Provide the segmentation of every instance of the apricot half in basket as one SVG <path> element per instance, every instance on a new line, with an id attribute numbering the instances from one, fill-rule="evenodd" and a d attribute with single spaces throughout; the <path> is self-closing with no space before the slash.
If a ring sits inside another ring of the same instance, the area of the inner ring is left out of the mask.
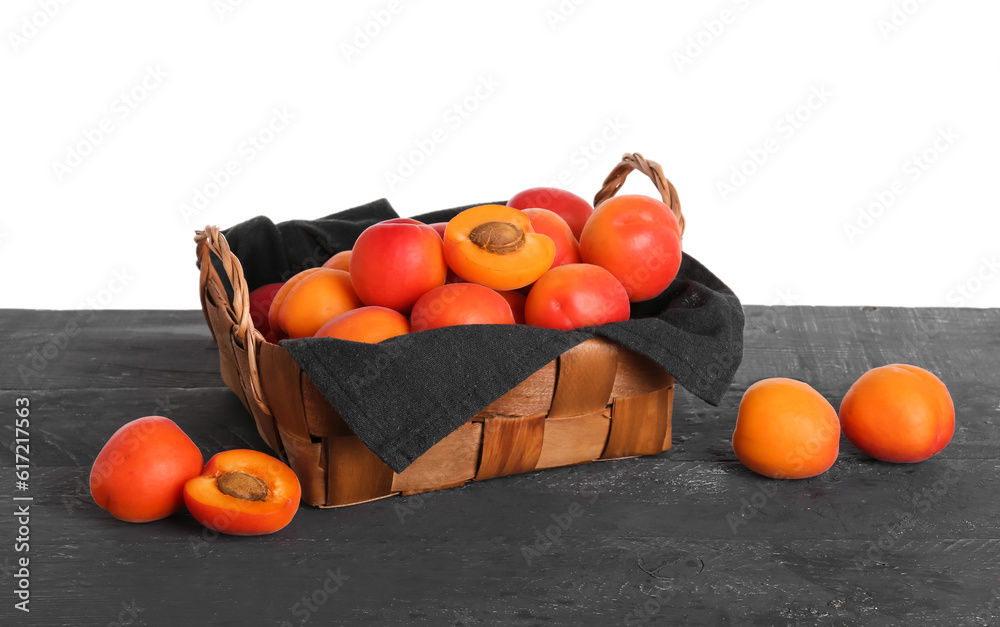
<path id="1" fill-rule="evenodd" d="M 285 527 L 297 512 L 301 495 L 301 486 L 295 473 L 286 465 L 274 457 L 254 450 L 236 449 L 217 454 L 205 465 L 202 475 L 191 479 L 184 485 L 184 501 L 192 516 L 204 526 L 219 532 L 234 535 L 257 535 L 273 533 Z"/>
<path id="2" fill-rule="evenodd" d="M 501 205 L 484 205 L 465 210 L 449 221 L 444 234 L 444 255 L 449 266 L 461 279 L 500 291 L 519 289 L 532 283 L 549 269 L 555 257 L 555 245 L 549 237 L 535 232 L 527 215 L 516 209 Z"/>

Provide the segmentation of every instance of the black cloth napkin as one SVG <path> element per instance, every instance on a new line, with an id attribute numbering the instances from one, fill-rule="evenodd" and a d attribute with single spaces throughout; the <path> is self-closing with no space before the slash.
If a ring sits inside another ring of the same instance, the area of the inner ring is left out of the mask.
<path id="1" fill-rule="evenodd" d="M 283 339 L 282 344 L 360 439 L 394 471 L 401 472 L 420 455 L 502 395 L 568 349 L 593 336 L 602 336 L 649 357 L 674 376 L 677 382 L 710 404 L 718 405 L 742 359 L 744 314 L 739 299 L 726 285 L 686 252 L 677 276 L 664 293 L 654 299 L 632 305 L 632 320 L 567 331 L 537 328 L 520 325 L 475 325 L 440 328 L 393 338 L 376 345 L 327 338 Z M 371 224 L 399 216 L 384 199 L 315 220 L 275 223 L 260 216 L 223 231 L 233 252 L 240 259 L 250 289 L 284 280 L 303 269 L 320 265 L 334 253 L 351 248 L 358 235 Z M 467 207 L 425 213 L 415 219 L 429 223 L 445 221 Z"/>

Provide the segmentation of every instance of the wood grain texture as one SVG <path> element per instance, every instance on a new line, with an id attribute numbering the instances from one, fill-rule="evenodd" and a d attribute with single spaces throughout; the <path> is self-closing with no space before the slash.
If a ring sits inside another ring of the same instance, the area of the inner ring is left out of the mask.
<path id="1" fill-rule="evenodd" d="M 542 447 L 546 422 L 545 414 L 536 414 L 531 416 L 511 417 L 488 417 L 484 420 L 481 459 L 475 480 L 484 480 L 507 475 L 527 472 L 535 469 Z"/>
<path id="2" fill-rule="evenodd" d="M 154 413 L 174 418 L 208 456 L 233 447 L 267 450 L 252 419 L 219 378 L 219 358 L 201 312 L 0 312 L 0 444 L 8 452 L 13 443 L 13 399 L 27 395 L 32 403 L 31 617 L 27 620 L 7 601 L 0 605 L 0 625 L 104 625 L 116 622 L 125 602 L 144 608 L 135 624 L 310 625 L 821 625 L 956 626 L 1000 624 L 1000 503 L 995 497 L 1000 470 L 1000 311 L 982 310 L 747 307 L 746 353 L 735 381 L 719 408 L 708 406 L 678 386 L 674 399 L 674 447 L 662 455 L 503 477 L 447 490 L 329 510 L 303 508 L 285 531 L 252 539 L 213 535 L 183 512 L 162 521 L 138 525 L 117 522 L 91 502 L 87 481 L 90 465 L 107 438 L 126 421 Z M 790 376 L 810 383 L 837 407 L 846 388 L 866 369 L 892 362 L 916 363 L 940 375 L 952 392 L 959 418 L 954 440 L 940 455 L 922 464 L 899 466 L 872 461 L 842 439 L 839 461 L 828 473 L 803 481 L 776 482 L 758 477 L 737 463 L 729 443 L 740 396 L 749 384 L 768 376 Z M 13 587 L 12 507 L 0 519 L 0 587 Z M 20 370 L 74 320 L 79 324 L 65 347 L 24 380 Z M 13 455 L 0 457 L 0 498 L 10 507 Z M 308 611 L 302 598 L 324 600 Z"/>

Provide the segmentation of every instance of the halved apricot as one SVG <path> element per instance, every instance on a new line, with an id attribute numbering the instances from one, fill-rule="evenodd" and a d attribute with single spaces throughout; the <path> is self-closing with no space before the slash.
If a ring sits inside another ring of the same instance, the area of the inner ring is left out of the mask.
<path id="1" fill-rule="evenodd" d="M 210 459 L 200 476 L 191 479 L 184 485 L 184 501 L 192 516 L 203 525 L 216 531 L 233 535 L 257 535 L 273 533 L 285 527 L 297 512 L 301 495 L 301 486 L 295 473 L 286 465 L 274 457 L 254 450 L 238 449 L 219 453 Z"/>
<path id="2" fill-rule="evenodd" d="M 444 255 L 449 267 L 460 277 L 467 281 L 502 291 L 518 289 L 532 283 L 549 269 L 555 257 L 555 245 L 549 237 L 535 232 L 527 215 L 516 209 L 501 205 L 483 205 L 465 210 L 452 219 L 445 230 Z"/>

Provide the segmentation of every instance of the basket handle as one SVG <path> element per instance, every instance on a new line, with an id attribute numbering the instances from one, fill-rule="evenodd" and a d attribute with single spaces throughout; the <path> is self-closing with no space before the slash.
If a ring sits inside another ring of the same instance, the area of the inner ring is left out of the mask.
<path id="1" fill-rule="evenodd" d="M 249 290 L 240 261 L 231 250 L 225 237 L 216 226 L 208 225 L 205 229 L 196 231 L 197 255 L 200 261 L 200 296 L 203 312 L 208 312 L 206 301 L 207 293 L 206 287 L 211 275 L 216 273 L 211 260 L 212 252 L 220 259 L 233 290 L 231 309 L 237 322 L 234 328 L 235 337 L 240 341 L 247 351 L 248 355 L 250 388 L 254 400 L 263 410 L 268 408 L 261 392 L 261 385 L 257 363 L 257 344 L 264 341 L 263 337 L 253 324 L 251 314 L 249 298 Z"/>
<path id="2" fill-rule="evenodd" d="M 629 173 L 633 170 L 637 170 L 649 177 L 660 193 L 664 203 L 671 209 L 678 221 L 682 236 L 685 228 L 685 220 L 677 192 L 673 184 L 664 176 L 661 166 L 654 161 L 645 159 L 640 153 L 624 153 L 621 162 L 615 166 L 604 181 L 600 190 L 595 196 L 594 201 L 595 208 L 602 202 L 615 195 L 623 185 Z"/>

